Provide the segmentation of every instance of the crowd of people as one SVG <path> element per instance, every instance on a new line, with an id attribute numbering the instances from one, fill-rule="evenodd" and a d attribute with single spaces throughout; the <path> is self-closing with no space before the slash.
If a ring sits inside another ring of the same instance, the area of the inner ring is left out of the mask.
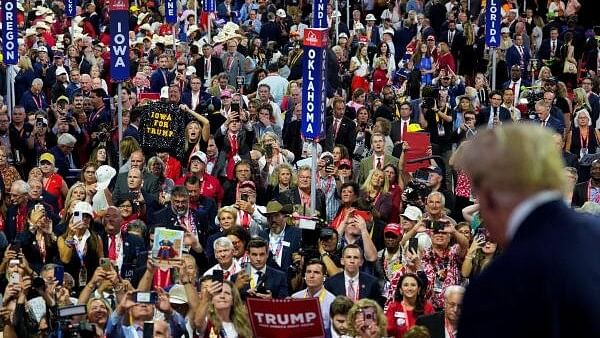
<path id="1" fill-rule="evenodd" d="M 314 143 L 302 137 L 303 30 L 311 26 L 312 4 L 304 1 L 218 0 L 215 13 L 207 13 L 193 1 L 177 2 L 178 23 L 171 25 L 164 22 L 165 4 L 151 0 L 131 0 L 129 10 L 130 78 L 119 93 L 110 76 L 109 1 L 77 1 L 77 17 L 66 17 L 64 1 L 18 1 L 19 60 L 15 67 L 0 66 L 0 205 L 1 297 L 0 320 L 4 337 L 141 337 L 149 326 L 155 337 L 253 337 L 246 299 L 318 298 L 326 337 L 456 337 L 464 289 L 502 254 L 502 246 L 486 228 L 475 187 L 481 184 L 461 160 L 474 151 L 469 145 L 479 132 L 518 123 L 544 127 L 554 134 L 554 146 L 562 155 L 566 188 L 561 199 L 584 213 L 600 214 L 600 164 L 599 29 L 577 19 L 584 5 L 577 0 L 501 1 L 502 22 L 500 47 L 493 50 L 485 45 L 485 0 L 374 0 L 330 2 L 327 6 L 329 43 L 325 58 L 327 98 L 323 136 Z M 157 100 L 170 104 L 170 114 L 185 116 L 184 151 L 149 148 L 142 139 L 147 104 Z M 151 255 L 156 228 L 183 230 L 184 256 L 167 262 Z M 412 157 L 411 133 L 427 133 L 428 139 L 419 159 Z M 85 312 L 63 316 L 61 308 L 84 304 Z M 318 147 L 316 182 L 311 168 L 312 146 Z M 12 101 L 5 96 L 9 82 L 15 83 Z M 118 126 L 117 103 L 122 105 L 122 126 Z M 523 177 L 538 175 L 523 168 Z M 315 225 L 314 231 L 303 227 L 307 222 Z M 527 149 L 533 144 L 512 144 Z"/>

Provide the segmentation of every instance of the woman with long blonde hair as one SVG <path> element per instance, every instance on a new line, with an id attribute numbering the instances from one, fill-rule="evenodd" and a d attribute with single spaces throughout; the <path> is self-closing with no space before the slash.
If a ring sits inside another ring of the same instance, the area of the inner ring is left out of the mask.
<path id="1" fill-rule="evenodd" d="M 31 59 L 27 56 L 20 56 L 18 62 L 17 67 L 19 70 L 15 77 L 14 89 L 15 95 L 15 102 L 19 102 L 22 96 L 26 91 L 30 89 L 32 83 L 36 76 L 32 63 Z"/>
<path id="2" fill-rule="evenodd" d="M 371 202 L 373 209 L 377 211 L 374 215 L 375 216 L 379 215 L 379 217 L 387 221 L 386 217 L 390 214 L 392 207 L 392 201 L 391 196 L 389 193 L 389 182 L 387 176 L 382 169 L 373 168 L 370 172 L 361 188 L 360 197 Z"/>
<path id="3" fill-rule="evenodd" d="M 238 290 L 231 282 L 227 281 L 220 282 L 207 279 L 201 283 L 200 301 L 196 309 L 193 323 L 194 328 L 204 337 L 213 337 L 221 336 L 221 332 L 225 332 L 227 337 L 252 338 L 252 333 L 249 321 L 249 316 L 245 305 L 242 301 Z"/>

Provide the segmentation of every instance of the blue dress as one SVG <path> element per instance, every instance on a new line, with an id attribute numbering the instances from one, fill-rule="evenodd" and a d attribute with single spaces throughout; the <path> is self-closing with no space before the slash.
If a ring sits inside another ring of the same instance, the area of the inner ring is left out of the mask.
<path id="1" fill-rule="evenodd" d="M 431 57 L 422 57 L 419 64 L 419 70 L 426 70 L 428 71 L 432 69 L 432 61 Z M 421 85 L 431 85 L 432 83 L 433 74 L 431 73 L 427 73 L 429 74 L 422 74 L 421 77 Z"/>

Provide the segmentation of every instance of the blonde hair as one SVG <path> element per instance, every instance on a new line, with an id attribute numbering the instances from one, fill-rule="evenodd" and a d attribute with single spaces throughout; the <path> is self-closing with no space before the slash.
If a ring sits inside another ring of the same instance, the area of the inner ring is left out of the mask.
<path id="1" fill-rule="evenodd" d="M 270 186 L 277 187 L 279 183 L 279 176 L 282 170 L 287 170 L 291 173 L 290 187 L 296 187 L 297 185 L 297 176 L 291 165 L 287 163 L 282 163 L 275 167 L 272 173 L 269 177 L 269 181 L 268 183 Z"/>
<path id="2" fill-rule="evenodd" d="M 476 188 L 487 187 L 497 192 L 530 195 L 545 190 L 556 190 L 564 192 L 566 188 L 566 182 L 562 157 L 555 144 L 552 132 L 540 126 L 528 124 L 512 124 L 503 127 L 480 131 L 455 159 L 458 168 L 465 170 Z"/>
<path id="3" fill-rule="evenodd" d="M 73 194 L 75 190 L 80 188 L 84 190 L 84 193 L 86 193 L 85 183 L 81 182 L 76 182 L 68 191 L 68 192 L 65 198 L 63 216 L 61 220 L 64 222 L 66 222 L 69 207 L 73 202 L 78 201 L 73 199 Z"/>
<path id="4" fill-rule="evenodd" d="M 123 158 L 128 159 L 129 159 L 130 155 L 136 151 L 141 150 L 141 148 L 137 140 L 131 136 L 127 136 L 122 139 L 119 147 L 119 151 L 122 155 Z M 108 152 L 107 154 L 107 159 L 108 157 Z"/>
<path id="5" fill-rule="evenodd" d="M 236 223 L 237 219 L 237 211 L 234 207 L 230 206 L 224 206 L 219 209 L 217 215 L 217 219 L 221 219 L 220 218 L 223 213 L 228 213 L 232 216 L 234 220 L 234 224 Z"/>
<path id="6" fill-rule="evenodd" d="M 227 284 L 231 288 L 232 298 L 232 305 L 230 311 L 230 317 L 239 337 L 243 337 L 245 338 L 252 337 L 252 333 L 249 322 L 249 315 L 244 304 L 241 299 L 238 289 L 229 281 L 223 281 L 223 284 Z M 222 322 L 216 313 L 212 301 L 209 305 L 208 314 L 210 321 L 213 325 L 213 329 L 218 333 L 222 328 Z"/>
<path id="7" fill-rule="evenodd" d="M 370 299 L 362 299 L 355 303 L 352 307 L 348 312 L 348 316 L 349 330 L 350 336 L 359 336 L 360 332 L 354 325 L 357 314 L 361 312 L 362 309 L 371 307 L 375 308 L 376 314 L 376 323 L 379 328 L 379 335 L 384 337 L 387 333 L 386 326 L 387 328 L 387 320 L 385 315 L 382 309 L 379 304 L 374 301 Z"/>
<path id="8" fill-rule="evenodd" d="M 384 176 L 384 182 L 383 186 L 379 192 L 382 193 L 387 193 L 389 190 L 389 181 L 387 176 L 382 170 L 375 168 L 369 172 L 369 173 L 363 185 L 362 184 L 361 190 L 362 190 L 369 194 L 373 192 L 378 192 L 373 186 L 372 182 L 372 178 L 376 172 Z"/>
<path id="9" fill-rule="evenodd" d="M 587 106 L 585 107 L 590 107 L 589 101 L 586 93 L 584 89 L 582 88 L 575 88 L 573 91 L 573 101 L 574 105 L 578 104 L 583 105 Z"/>

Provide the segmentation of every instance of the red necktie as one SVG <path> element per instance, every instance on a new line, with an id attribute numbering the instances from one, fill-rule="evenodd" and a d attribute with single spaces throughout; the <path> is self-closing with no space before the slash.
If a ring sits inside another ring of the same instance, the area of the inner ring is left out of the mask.
<path id="1" fill-rule="evenodd" d="M 229 55 L 227 59 L 227 70 L 230 71 L 232 66 L 233 60 L 233 59 L 232 55 Z"/>
<path id="2" fill-rule="evenodd" d="M 408 133 L 407 125 L 408 127 L 408 122 L 406 121 L 402 121 L 402 132 L 401 139 L 404 140 L 406 136 L 407 131 Z"/>
<path id="3" fill-rule="evenodd" d="M 230 138 L 232 152 L 234 155 L 238 153 L 238 146 L 236 134 L 231 134 L 231 140 Z"/>
<path id="4" fill-rule="evenodd" d="M 117 260 L 116 241 L 116 237 L 113 233 L 112 235 L 109 235 L 110 242 L 108 252 L 108 257 L 111 261 L 115 261 Z"/>
<path id="5" fill-rule="evenodd" d="M 511 89 L 513 93 L 513 95 L 515 94 L 516 84 L 516 82 L 513 82 L 511 88 Z"/>

